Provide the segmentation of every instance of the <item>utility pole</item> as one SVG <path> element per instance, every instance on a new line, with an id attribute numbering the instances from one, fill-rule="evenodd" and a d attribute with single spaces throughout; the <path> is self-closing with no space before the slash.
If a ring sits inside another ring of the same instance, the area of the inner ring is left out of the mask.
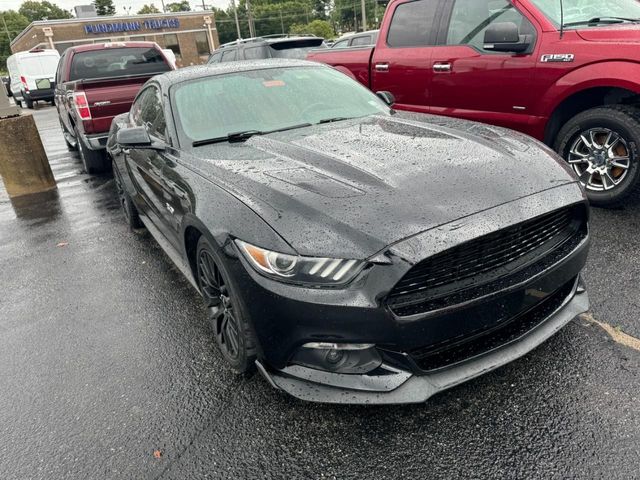
<path id="1" fill-rule="evenodd" d="M 237 38 L 238 40 L 242 39 L 241 31 L 238 16 L 235 0 L 231 0 L 231 4 L 233 8 L 235 20 L 237 31 Z"/>
<path id="2" fill-rule="evenodd" d="M 283 20 L 282 12 L 282 8 L 280 6 L 279 11 L 281 23 L 282 34 L 285 34 Z"/>
<path id="3" fill-rule="evenodd" d="M 164 1 L 165 0 L 161 0 L 162 8 L 163 13 L 166 13 L 166 9 Z"/>
<path id="4" fill-rule="evenodd" d="M 364 32 L 367 28 L 366 11 L 365 4 L 365 0 L 361 0 L 361 8 L 362 14 L 361 12 L 362 18 L 362 22 L 361 20 L 362 25 L 362 29 Z"/>
<path id="5" fill-rule="evenodd" d="M 9 40 L 10 43 L 12 39 L 9 32 L 4 15 L 0 15 L 1 16 L 2 16 L 3 23 L 4 25 L 5 31 Z"/>
<path id="6" fill-rule="evenodd" d="M 246 0 L 247 14 L 248 18 L 249 30 L 251 39 L 252 38 L 256 37 L 255 31 L 255 27 L 251 11 L 250 0 Z"/>
<path id="7" fill-rule="evenodd" d="M 354 32 L 357 32 L 358 30 L 357 26 L 357 22 L 356 7 L 354 3 L 353 7 L 354 15 Z"/>

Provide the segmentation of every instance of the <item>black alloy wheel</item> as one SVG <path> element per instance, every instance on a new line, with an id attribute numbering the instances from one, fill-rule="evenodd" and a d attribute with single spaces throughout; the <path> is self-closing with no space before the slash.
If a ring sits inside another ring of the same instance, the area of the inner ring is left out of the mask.
<path id="1" fill-rule="evenodd" d="M 116 168 L 115 162 L 112 162 L 114 175 L 114 179 L 119 200 L 128 225 L 132 229 L 137 229 L 145 227 L 139 217 L 137 209 L 129 195 L 124 188 L 120 175 Z"/>
<path id="2" fill-rule="evenodd" d="M 575 116 L 560 130 L 554 147 L 568 163 L 578 177 L 585 189 L 590 202 L 595 206 L 606 207 L 618 207 L 640 192 L 640 171 L 638 146 L 640 146 L 640 110 L 630 106 L 617 105 L 590 109 Z"/>
<path id="3" fill-rule="evenodd" d="M 253 368 L 256 355 L 255 338 L 243 311 L 240 298 L 236 296 L 227 276 L 220 267 L 212 248 L 202 236 L 198 242 L 197 257 L 197 282 L 204 299 L 215 334 L 216 342 L 223 356 L 235 372 L 242 373 L 249 371 Z"/>

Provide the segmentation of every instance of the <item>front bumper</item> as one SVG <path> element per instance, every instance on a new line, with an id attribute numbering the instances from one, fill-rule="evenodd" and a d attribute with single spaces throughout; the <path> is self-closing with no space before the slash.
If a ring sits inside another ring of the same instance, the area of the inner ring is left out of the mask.
<path id="1" fill-rule="evenodd" d="M 464 229 L 457 224 L 437 228 L 393 245 L 388 251 L 390 263 L 370 266 L 345 289 L 314 289 L 282 284 L 256 273 L 237 252 L 228 250 L 231 272 L 242 295 L 245 308 L 252 322 L 260 347 L 258 368 L 273 385 L 299 398 L 325 402 L 358 403 L 400 403 L 421 402 L 438 392 L 513 360 L 536 347 L 574 317 L 588 309 L 587 293 L 577 287 L 579 275 L 586 262 L 589 244 L 588 234 L 560 256 L 552 255 L 550 262 L 530 275 L 523 270 L 517 283 L 510 283 L 477 300 L 456 304 L 435 314 L 431 311 L 410 317 L 397 317 L 386 302 L 390 289 L 420 260 L 482 235 L 568 205 L 584 204 L 583 193 L 575 183 L 556 188 L 467 217 Z M 375 345 L 383 366 L 366 374 L 340 373 L 300 360 L 298 354 L 308 343 L 357 344 Z"/>
<path id="2" fill-rule="evenodd" d="M 308 401 L 328 403 L 355 404 L 401 404 L 425 402 L 432 396 L 497 368 L 525 355 L 545 341 L 578 315 L 589 310 L 589 299 L 586 291 L 577 280 L 572 293 L 561 307 L 536 327 L 520 338 L 484 354 L 446 368 L 420 375 L 388 365 L 381 367 L 381 374 L 377 379 L 372 375 L 355 376 L 334 374 L 297 366 L 293 366 L 277 371 L 257 362 L 259 370 L 273 386 L 284 391 L 297 398 Z"/>

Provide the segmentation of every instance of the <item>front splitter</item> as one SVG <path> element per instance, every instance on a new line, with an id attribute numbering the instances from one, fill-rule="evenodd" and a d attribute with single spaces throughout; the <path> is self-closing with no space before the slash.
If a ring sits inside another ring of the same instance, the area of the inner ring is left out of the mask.
<path id="1" fill-rule="evenodd" d="M 578 315 L 589 310 L 589 299 L 586 291 L 579 288 L 575 295 L 546 320 L 519 339 L 482 355 L 447 368 L 422 375 L 411 375 L 403 371 L 407 379 L 391 390 L 385 391 L 363 389 L 362 376 L 353 376 L 353 389 L 341 381 L 342 387 L 331 386 L 294 376 L 285 370 L 272 370 L 257 362 L 258 369 L 273 386 L 299 399 L 313 402 L 347 404 L 399 404 L 422 403 L 434 395 L 493 370 L 527 354 L 556 333 L 564 326 Z"/>

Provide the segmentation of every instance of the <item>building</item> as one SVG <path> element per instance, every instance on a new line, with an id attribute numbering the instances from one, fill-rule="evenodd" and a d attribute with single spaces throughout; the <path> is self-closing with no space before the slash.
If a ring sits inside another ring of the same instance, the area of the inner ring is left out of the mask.
<path id="1" fill-rule="evenodd" d="M 70 46 L 92 43 L 127 41 L 154 41 L 164 48 L 170 49 L 175 53 L 177 66 L 186 66 L 204 63 L 210 54 L 219 45 L 219 41 L 213 12 L 182 12 L 178 13 L 82 18 L 33 22 L 11 42 L 12 53 L 29 50 L 33 48 L 55 48 L 61 53 Z"/>

